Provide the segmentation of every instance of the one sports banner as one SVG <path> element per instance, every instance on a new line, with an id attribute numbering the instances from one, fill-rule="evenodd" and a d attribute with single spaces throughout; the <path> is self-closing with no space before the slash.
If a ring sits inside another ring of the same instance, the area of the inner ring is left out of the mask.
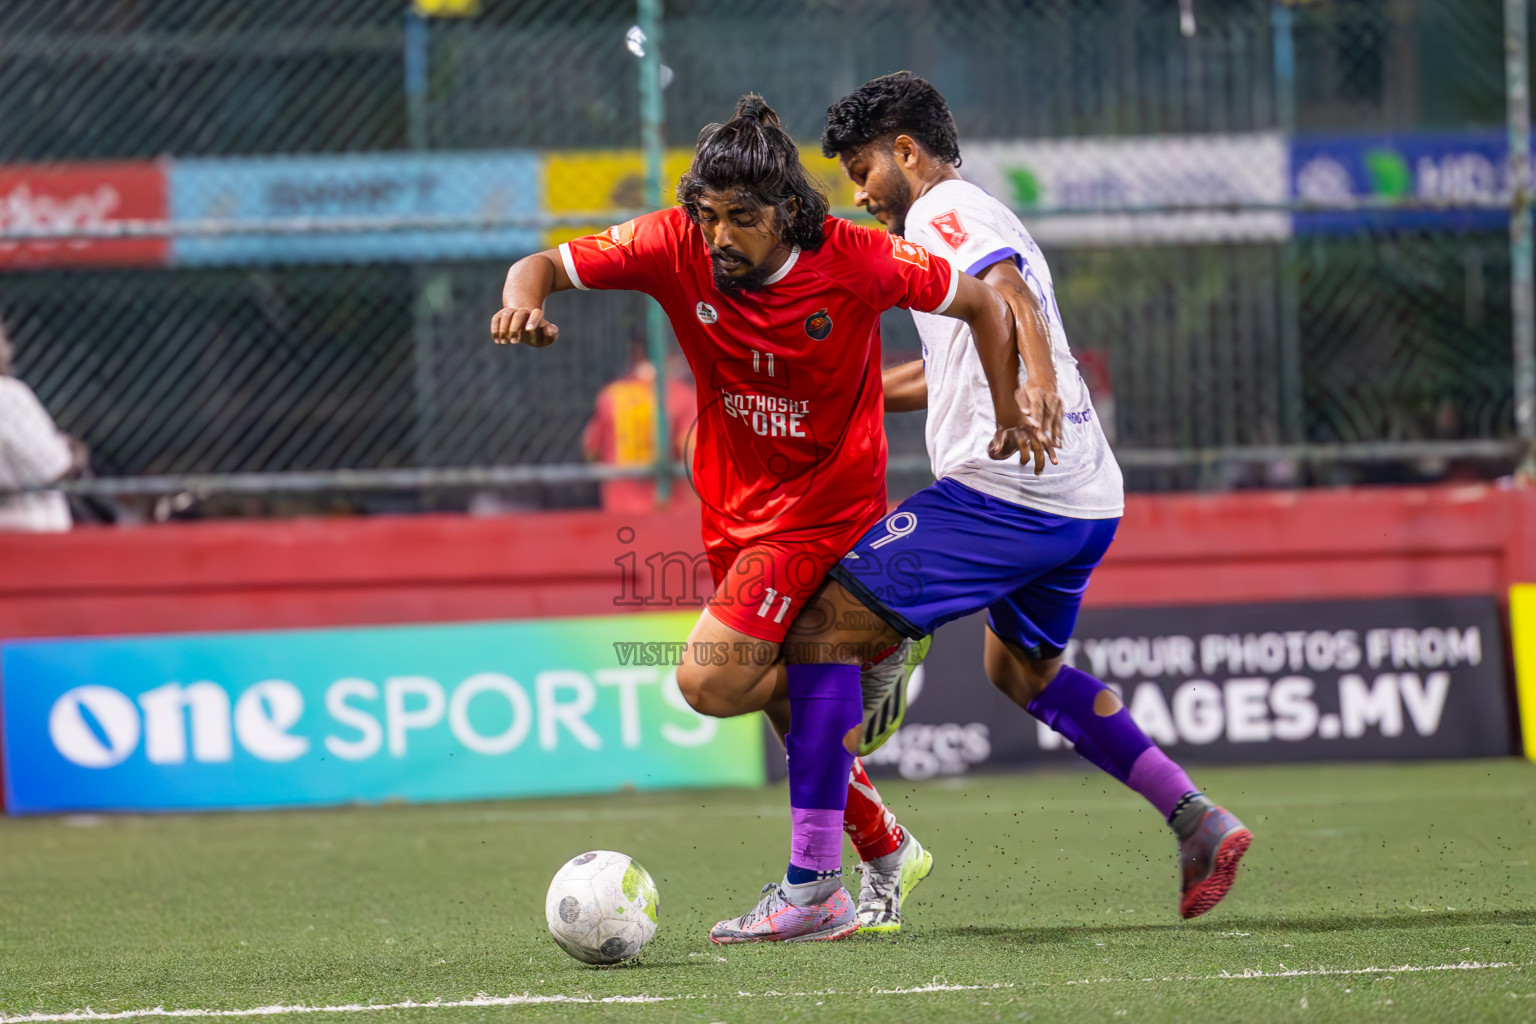
<path id="1" fill-rule="evenodd" d="M 183 235 L 174 241 L 174 261 L 183 264 L 406 261 L 436 259 L 511 258 L 539 249 L 539 233 L 533 226 L 464 226 L 462 222 L 495 222 L 518 216 L 532 217 L 540 212 L 540 156 L 528 150 L 185 159 L 174 162 L 170 174 L 171 219 L 181 223 L 222 222 L 221 233 Z M 335 230 L 337 222 L 377 222 L 379 230 Z M 304 230 L 258 231 L 263 222 L 274 221 Z M 433 218 L 461 226 L 431 227 Z"/>
<path id="2" fill-rule="evenodd" d="M 696 614 L 667 613 L 521 622 L 6 642 L 0 646 L 6 806 L 11 813 L 222 808 L 391 800 L 431 801 L 599 792 L 635 788 L 760 784 L 764 777 L 761 726 L 751 718 L 720 721 L 693 713 L 678 691 L 673 668 L 631 654 L 685 642 Z"/>
<path id="3" fill-rule="evenodd" d="M 1177 760 L 1205 764 L 1509 755 L 1512 713 L 1505 690 L 1504 649 L 1498 612 L 1492 597 L 1434 597 L 1084 610 L 1066 659 L 1117 689 L 1140 727 Z M 1076 757 L 1063 738 L 1017 708 L 987 682 L 982 662 L 985 613 L 941 627 L 915 685 L 916 695 L 899 734 L 867 762 L 913 779 L 983 768 L 1071 762 Z"/>

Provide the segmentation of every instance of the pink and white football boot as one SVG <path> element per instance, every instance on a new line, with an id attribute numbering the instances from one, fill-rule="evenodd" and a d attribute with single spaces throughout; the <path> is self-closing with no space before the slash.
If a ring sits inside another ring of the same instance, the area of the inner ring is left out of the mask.
<path id="1" fill-rule="evenodd" d="M 859 928 L 855 902 L 846 888 L 840 887 L 826 901 L 804 908 L 790 904 L 780 883 L 770 883 L 763 888 L 761 898 L 754 909 L 737 918 L 719 922 L 710 931 L 710 941 L 719 944 L 755 942 L 836 940 L 853 935 Z"/>

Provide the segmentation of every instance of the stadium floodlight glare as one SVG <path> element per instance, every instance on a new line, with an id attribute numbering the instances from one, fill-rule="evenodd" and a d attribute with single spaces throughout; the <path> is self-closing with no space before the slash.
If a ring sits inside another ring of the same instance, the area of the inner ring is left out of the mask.
<path id="1" fill-rule="evenodd" d="M 646 34 L 640 26 L 634 25 L 628 31 L 625 38 L 626 47 L 635 57 L 644 59 L 645 55 Z M 659 68 L 659 82 L 661 89 L 665 90 L 674 80 L 674 72 L 669 66 L 662 64 Z"/>

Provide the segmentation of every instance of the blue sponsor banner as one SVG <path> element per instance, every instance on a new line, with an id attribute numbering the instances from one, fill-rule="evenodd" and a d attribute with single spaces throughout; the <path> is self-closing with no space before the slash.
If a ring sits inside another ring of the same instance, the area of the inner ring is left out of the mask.
<path id="1" fill-rule="evenodd" d="M 697 617 L 693 613 L 477 624 L 8 642 L 0 646 L 6 807 L 12 813 L 105 810 L 204 809 L 406 799 L 425 801 L 582 793 L 637 788 L 760 784 L 764 777 L 762 731 L 754 716 L 721 721 L 693 713 L 678 691 L 672 662 Z"/>
<path id="2" fill-rule="evenodd" d="M 382 154 L 186 159 L 172 163 L 169 178 L 169 207 L 172 221 L 403 218 L 429 217 L 490 218 L 537 214 L 542 208 L 541 161 L 536 152 L 495 152 Z M 353 232 L 190 235 L 175 238 L 171 258 L 181 264 L 329 262 L 507 257 L 541 249 L 541 234 L 533 228 L 421 229 Z"/>
<path id="3" fill-rule="evenodd" d="M 1297 201 L 1325 204 L 1363 201 L 1445 204 L 1447 209 L 1367 209 L 1295 214 L 1295 228 L 1298 233 L 1340 233 L 1376 228 L 1458 230 L 1500 230 L 1508 224 L 1508 212 L 1497 209 L 1478 209 L 1477 205 L 1508 200 L 1507 141 L 1501 130 L 1480 130 L 1454 133 L 1327 136 L 1300 135 L 1292 140 L 1292 194 Z"/>

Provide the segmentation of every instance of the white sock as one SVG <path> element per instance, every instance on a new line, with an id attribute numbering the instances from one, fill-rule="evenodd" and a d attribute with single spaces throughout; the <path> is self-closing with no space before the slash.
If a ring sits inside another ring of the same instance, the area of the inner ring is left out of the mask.
<path id="1" fill-rule="evenodd" d="M 789 903 L 795 906 L 804 907 L 814 906 L 827 900 L 843 886 L 840 875 L 827 878 L 799 884 L 791 883 L 786 879 L 780 883 Z"/>

